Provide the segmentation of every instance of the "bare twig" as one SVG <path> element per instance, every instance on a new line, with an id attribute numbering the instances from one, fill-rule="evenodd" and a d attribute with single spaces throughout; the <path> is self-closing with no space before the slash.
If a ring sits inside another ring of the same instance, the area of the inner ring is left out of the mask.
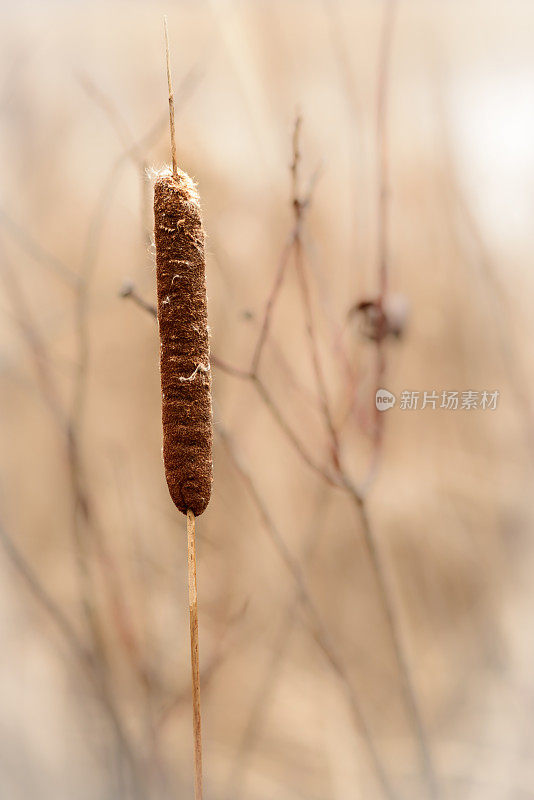
<path id="1" fill-rule="evenodd" d="M 254 377 L 252 380 L 261 399 L 275 421 L 295 450 L 309 467 L 316 473 L 329 483 L 333 485 L 339 485 L 338 477 L 332 474 L 312 457 L 284 417 L 278 406 L 274 401 L 269 391 L 265 385 L 258 377 Z"/>
<path id="2" fill-rule="evenodd" d="M 397 0 L 385 0 L 384 13 L 379 57 L 376 120 L 377 145 L 378 203 L 377 234 L 377 259 L 379 282 L 379 302 L 383 303 L 388 291 L 389 263 L 389 169 L 388 108 L 391 51 L 393 29 L 397 7 Z"/>
<path id="3" fill-rule="evenodd" d="M 267 301 L 258 339 L 257 339 L 251 364 L 250 373 L 253 375 L 257 375 L 259 368 L 262 354 L 269 331 L 273 310 L 283 282 L 294 243 L 296 234 L 294 229 L 290 234 L 281 255 L 272 288 Z"/>
<path id="4" fill-rule="evenodd" d="M 295 221 L 295 232 L 294 245 L 296 270 L 300 288 L 304 312 L 306 330 L 320 404 L 323 416 L 331 439 L 332 457 L 336 470 L 340 470 L 340 444 L 331 413 L 326 384 L 319 355 L 312 307 L 310 294 L 304 261 L 304 254 L 302 238 L 302 223 L 303 212 L 310 199 L 304 201 L 300 195 L 300 179 L 299 168 L 301 155 L 300 150 L 300 134 L 302 123 L 302 117 L 298 114 L 295 121 L 293 137 L 293 158 L 291 166 L 292 186 L 292 203 Z"/>
<path id="5" fill-rule="evenodd" d="M 119 292 L 119 296 L 123 298 L 129 298 L 139 307 L 151 315 L 155 320 L 157 317 L 157 310 L 155 305 L 144 300 L 138 293 L 134 284 L 130 281 L 125 281 Z"/>
<path id="6" fill-rule="evenodd" d="M 382 602 L 387 625 L 399 671 L 403 694 L 418 746 L 429 797 L 434 798 L 438 797 L 437 783 L 430 753 L 411 673 L 402 631 L 402 626 L 397 611 L 397 604 L 386 564 L 370 521 L 366 502 L 353 486 L 347 483 L 347 488 L 358 513 L 362 528 L 366 547 L 368 552 Z"/>

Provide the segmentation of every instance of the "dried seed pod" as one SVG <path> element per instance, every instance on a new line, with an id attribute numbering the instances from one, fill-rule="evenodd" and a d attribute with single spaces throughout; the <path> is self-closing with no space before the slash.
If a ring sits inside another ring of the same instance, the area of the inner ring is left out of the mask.
<path id="1" fill-rule="evenodd" d="M 196 517 L 206 509 L 210 498 L 212 478 L 212 413 L 205 271 L 204 236 L 198 195 L 195 185 L 186 173 L 178 170 L 176 175 L 164 174 L 156 179 L 154 189 L 154 206 L 158 313 L 162 399 L 163 453 L 165 472 L 170 495 L 177 508 L 185 514 L 190 509 Z"/>

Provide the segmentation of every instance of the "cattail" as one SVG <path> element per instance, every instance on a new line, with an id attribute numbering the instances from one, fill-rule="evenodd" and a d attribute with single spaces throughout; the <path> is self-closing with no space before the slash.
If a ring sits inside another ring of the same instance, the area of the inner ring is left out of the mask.
<path id="1" fill-rule="evenodd" d="M 177 168 L 175 173 L 162 174 L 155 180 L 154 199 L 157 288 L 162 398 L 163 452 L 166 479 L 172 500 L 184 515 L 189 509 L 196 517 L 206 509 L 210 498 L 212 475 L 212 414 L 205 270 L 204 237 L 198 194 L 193 182 L 186 173 Z"/>
<path id="2" fill-rule="evenodd" d="M 172 172 L 161 173 L 154 185 L 154 201 L 158 318 L 160 341 L 160 362 L 162 393 L 163 452 L 166 479 L 171 497 L 178 509 L 187 516 L 188 571 L 195 781 L 194 786 L 195 800 L 202 800 L 202 750 L 195 527 L 195 518 L 205 510 L 210 499 L 212 476 L 212 415 L 205 268 L 204 234 L 198 194 L 191 178 L 177 167 L 174 110 L 167 23 L 164 17 L 172 160 Z"/>

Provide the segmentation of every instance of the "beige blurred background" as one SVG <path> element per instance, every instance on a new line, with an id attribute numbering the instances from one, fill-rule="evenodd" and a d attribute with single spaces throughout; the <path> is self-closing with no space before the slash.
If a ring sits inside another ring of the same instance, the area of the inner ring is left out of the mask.
<path id="1" fill-rule="evenodd" d="M 205 800 L 372 800 L 388 796 L 375 767 L 383 769 L 390 797 L 494 800 L 534 798 L 534 609 L 531 482 L 534 441 L 531 370 L 534 155 L 534 11 L 529 3 L 304 0 L 180 2 L 3 2 L 0 6 L 0 544 L 0 796 L 11 799 L 192 798 L 192 758 L 185 521 L 169 500 L 162 470 L 157 328 L 153 316 L 134 301 L 155 302 L 150 173 L 170 160 L 162 15 L 168 15 L 176 98 L 179 164 L 198 180 L 207 230 L 209 310 L 213 353 L 221 362 L 248 371 L 269 295 L 294 225 L 290 173 L 295 116 L 301 114 L 301 191 L 314 184 L 301 227 L 302 259 L 331 415 L 339 438 L 343 475 L 359 486 L 372 469 L 363 509 L 343 486 L 331 485 L 332 447 L 320 402 L 295 259 L 291 252 L 261 364 L 259 385 L 214 366 L 215 434 L 213 500 L 197 524 L 205 783 Z M 379 247 L 387 246 L 388 297 L 408 310 L 404 334 L 375 345 L 355 305 L 377 298 Z M 500 391 L 497 410 L 402 410 L 401 391 Z M 365 538 L 364 511 L 393 607 L 397 649 Z M 377 354 L 384 358 L 383 386 L 397 395 L 397 405 L 377 419 L 374 402 Z M 380 234 L 380 185 L 386 186 L 386 226 Z M 416 700 L 422 731 L 418 731 L 408 697 Z M 356 706 L 366 720 L 369 737 L 361 733 Z"/>

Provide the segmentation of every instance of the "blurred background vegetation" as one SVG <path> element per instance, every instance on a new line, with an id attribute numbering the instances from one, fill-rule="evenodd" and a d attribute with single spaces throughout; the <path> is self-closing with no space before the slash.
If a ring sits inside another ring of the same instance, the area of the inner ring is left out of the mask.
<path id="1" fill-rule="evenodd" d="M 168 14 L 174 74 L 179 162 L 198 182 L 208 235 L 208 285 L 215 401 L 214 485 L 211 505 L 197 523 L 206 800 L 371 800 L 385 796 L 353 709 L 356 699 L 394 797 L 502 800 L 534 797 L 532 464 L 534 441 L 531 371 L 534 141 L 533 10 L 526 2 L 387 0 L 145 2 L 4 2 L 0 6 L 0 400 L 0 794 L 7 798 L 179 798 L 193 796 L 185 522 L 168 497 L 162 468 L 157 328 L 150 307 L 155 299 L 150 170 L 170 160 L 162 16 Z M 373 402 L 378 379 L 389 391 L 500 391 L 497 410 L 389 410 L 378 419 Z M 366 519 L 376 545 L 438 789 L 433 793 L 421 762 L 421 747 L 369 550 Z M 339 473 L 309 344 L 311 319 L 345 477 L 367 490 L 363 507 L 329 476 Z M 256 382 L 246 377 L 275 277 L 286 266 Z M 377 298 L 405 317 L 402 336 L 372 340 Z M 295 208 L 291 170 L 296 115 L 300 115 L 297 201 L 311 191 L 309 205 Z M 385 294 L 380 289 L 380 252 L 389 278 Z"/>

